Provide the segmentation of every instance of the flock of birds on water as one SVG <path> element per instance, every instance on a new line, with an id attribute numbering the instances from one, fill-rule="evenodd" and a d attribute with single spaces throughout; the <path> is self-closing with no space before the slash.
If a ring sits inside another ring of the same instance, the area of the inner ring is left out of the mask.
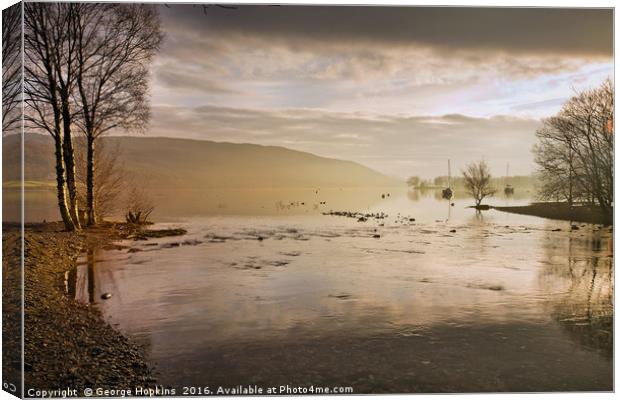
<path id="1" fill-rule="evenodd" d="M 277 210 L 289 210 L 296 207 L 306 206 L 306 201 L 296 201 L 286 202 L 278 201 L 275 205 Z M 326 201 L 322 201 L 313 204 L 313 209 L 318 210 L 320 206 L 328 204 Z M 384 199 L 390 197 L 390 193 L 382 193 L 380 198 Z M 315 194 L 319 195 L 319 190 L 315 190 Z M 326 215 L 328 214 L 322 213 Z"/>

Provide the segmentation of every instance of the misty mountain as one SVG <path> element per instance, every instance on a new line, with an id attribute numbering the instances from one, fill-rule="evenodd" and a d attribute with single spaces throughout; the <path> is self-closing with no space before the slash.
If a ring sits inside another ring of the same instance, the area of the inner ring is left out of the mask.
<path id="1" fill-rule="evenodd" d="M 126 171 L 153 188 L 173 188 L 184 189 L 218 187 L 225 188 L 377 187 L 401 186 L 405 183 L 354 162 L 322 157 L 281 147 L 158 137 L 123 136 L 102 138 L 104 148 L 108 151 L 119 149 L 119 158 Z M 25 160 L 25 181 L 55 181 L 53 141 L 50 137 L 36 134 L 27 134 L 24 146 Z M 3 138 L 3 182 L 19 180 L 19 156 L 20 145 L 18 136 L 12 135 Z"/>

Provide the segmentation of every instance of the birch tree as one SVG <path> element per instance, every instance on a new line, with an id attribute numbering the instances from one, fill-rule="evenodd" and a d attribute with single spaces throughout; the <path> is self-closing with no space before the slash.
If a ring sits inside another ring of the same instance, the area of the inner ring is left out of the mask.
<path id="1" fill-rule="evenodd" d="M 67 162 L 64 157 L 67 153 L 66 144 L 71 142 L 70 132 L 64 129 L 66 124 L 63 118 L 68 116 L 63 106 L 59 78 L 61 71 L 57 70 L 60 63 L 58 59 L 65 59 L 63 54 L 68 48 L 64 45 L 66 38 L 66 32 L 57 27 L 62 24 L 68 10 L 68 5 L 64 5 L 48 3 L 29 3 L 25 2 L 24 7 L 24 86 L 25 118 L 27 127 L 35 131 L 41 131 L 49 133 L 54 140 L 57 199 L 60 214 L 66 229 L 70 231 L 78 229 L 80 225 L 76 207 L 74 210 L 68 194 L 68 175 L 72 173 L 66 169 Z"/>
<path id="2" fill-rule="evenodd" d="M 61 216 L 67 230 L 80 229 L 79 196 L 76 179 L 76 163 L 73 139 L 74 131 L 82 132 L 86 138 L 86 196 L 87 224 L 95 224 L 95 140 L 112 130 L 143 130 L 149 117 L 148 98 L 148 68 L 162 38 L 157 11 L 154 5 L 95 3 L 25 3 L 25 91 L 26 115 L 29 128 L 49 133 L 54 140 L 55 148 L 58 201 Z"/>
<path id="3" fill-rule="evenodd" d="M 22 10 L 21 5 L 19 3 L 2 10 L 2 123 L 2 129 L 5 134 L 19 127 L 19 123 L 21 120 L 21 113 L 22 89 L 21 85 L 22 75 L 22 67 L 21 50 L 22 40 L 21 36 L 22 18 Z"/>
<path id="4" fill-rule="evenodd" d="M 87 224 L 92 225 L 96 222 L 95 179 L 95 143 L 102 135 L 115 130 L 144 130 L 149 119 L 148 88 L 149 66 L 161 43 L 162 36 L 158 14 L 155 6 L 139 4 L 92 4 L 84 3 L 77 6 L 71 30 L 77 41 L 77 82 L 76 101 L 81 106 L 79 122 L 79 126 L 86 138 L 86 193 Z"/>

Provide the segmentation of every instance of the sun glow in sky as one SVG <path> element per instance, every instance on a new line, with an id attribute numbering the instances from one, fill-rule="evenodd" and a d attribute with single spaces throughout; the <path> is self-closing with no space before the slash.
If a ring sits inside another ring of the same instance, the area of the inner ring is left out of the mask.
<path id="1" fill-rule="evenodd" d="M 151 135 L 284 146 L 320 155 L 356 161 L 385 173 L 403 178 L 412 175 L 431 177 L 443 174 L 448 157 L 459 170 L 467 162 L 485 157 L 495 174 L 502 175 L 508 161 L 513 174 L 530 174 L 535 168 L 530 150 L 541 118 L 553 115 L 576 90 L 592 87 L 613 76 L 613 26 L 611 9 L 539 9 L 474 8 L 247 6 L 230 9 L 211 7 L 204 12 L 200 6 L 174 4 L 160 8 L 166 38 L 153 70 Z"/>

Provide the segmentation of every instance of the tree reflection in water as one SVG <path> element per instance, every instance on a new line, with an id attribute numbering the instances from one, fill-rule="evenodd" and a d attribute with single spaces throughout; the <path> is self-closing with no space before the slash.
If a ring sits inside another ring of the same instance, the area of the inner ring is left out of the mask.
<path id="1" fill-rule="evenodd" d="M 583 233 L 573 232 L 565 243 L 559 245 L 550 241 L 546 246 L 549 260 L 542 269 L 540 278 L 544 289 L 551 292 L 550 309 L 551 316 L 558 322 L 573 341 L 587 348 L 595 350 L 607 358 L 611 358 L 613 353 L 613 244 L 611 233 L 598 231 Z"/>
<path id="2" fill-rule="evenodd" d="M 86 250 L 85 259 L 78 263 L 77 267 L 68 271 L 66 275 L 66 290 L 69 297 L 73 299 L 91 304 L 96 304 L 95 290 L 96 286 L 95 269 L 95 248 L 90 248 Z"/>

